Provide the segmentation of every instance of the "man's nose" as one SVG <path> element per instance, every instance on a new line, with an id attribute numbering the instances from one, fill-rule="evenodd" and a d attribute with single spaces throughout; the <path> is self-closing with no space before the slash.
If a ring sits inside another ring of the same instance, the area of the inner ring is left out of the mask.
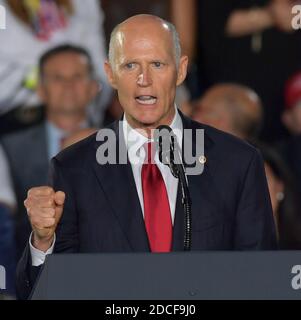
<path id="1" fill-rule="evenodd" d="M 149 68 L 142 68 L 137 78 L 137 84 L 142 87 L 146 87 L 151 85 L 152 83 L 152 78 L 149 70 L 147 69 Z"/>

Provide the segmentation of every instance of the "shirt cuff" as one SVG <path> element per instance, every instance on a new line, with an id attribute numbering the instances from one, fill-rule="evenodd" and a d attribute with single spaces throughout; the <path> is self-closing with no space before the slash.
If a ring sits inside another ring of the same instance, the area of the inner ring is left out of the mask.
<path id="1" fill-rule="evenodd" d="M 54 239 L 50 248 L 45 252 L 39 250 L 32 245 L 32 232 L 29 239 L 29 242 L 30 250 L 32 261 L 32 266 L 39 266 L 43 264 L 45 260 L 46 256 L 46 255 L 54 253 L 53 252 L 54 247 L 56 240 L 56 236 L 54 233 Z"/>

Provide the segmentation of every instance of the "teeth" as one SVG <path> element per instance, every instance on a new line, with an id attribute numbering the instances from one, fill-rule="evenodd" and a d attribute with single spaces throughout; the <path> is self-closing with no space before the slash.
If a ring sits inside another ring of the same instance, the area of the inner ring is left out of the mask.
<path id="1" fill-rule="evenodd" d="M 136 98 L 136 102 L 137 101 L 141 104 L 149 105 L 154 104 L 156 103 L 157 99 L 155 97 L 151 96 L 140 96 Z"/>
<path id="2" fill-rule="evenodd" d="M 145 95 L 141 96 L 136 97 L 141 100 L 148 100 L 154 98 L 153 96 L 148 95 Z"/>

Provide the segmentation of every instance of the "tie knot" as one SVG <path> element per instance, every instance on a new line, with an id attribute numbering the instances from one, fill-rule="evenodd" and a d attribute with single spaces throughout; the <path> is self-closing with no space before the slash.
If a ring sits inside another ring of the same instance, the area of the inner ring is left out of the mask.
<path id="1" fill-rule="evenodd" d="M 154 159 L 155 155 L 155 146 L 153 142 L 147 142 L 149 143 L 145 143 L 144 146 L 146 153 L 146 158 L 147 162 L 146 163 L 148 164 L 155 163 Z"/>

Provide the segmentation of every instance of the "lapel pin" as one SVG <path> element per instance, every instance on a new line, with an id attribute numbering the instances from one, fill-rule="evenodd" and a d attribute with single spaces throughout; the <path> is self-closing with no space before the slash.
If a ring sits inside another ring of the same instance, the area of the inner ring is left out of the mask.
<path id="1" fill-rule="evenodd" d="M 207 160 L 205 156 L 201 156 L 199 157 L 199 161 L 201 164 L 205 164 Z"/>

